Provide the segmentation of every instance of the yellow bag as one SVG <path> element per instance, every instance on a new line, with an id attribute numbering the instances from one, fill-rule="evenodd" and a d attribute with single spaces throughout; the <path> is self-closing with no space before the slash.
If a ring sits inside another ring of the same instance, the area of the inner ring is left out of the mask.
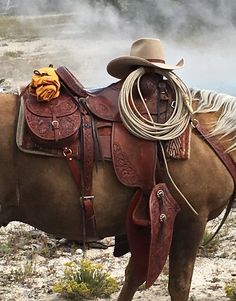
<path id="1" fill-rule="evenodd" d="M 38 101 L 49 101 L 54 98 L 57 98 L 60 94 L 60 87 L 61 87 L 59 79 L 53 67 L 44 67 L 46 68 L 41 68 L 37 70 L 34 70 L 34 74 L 32 77 L 31 83 L 29 85 L 29 91 L 31 95 L 37 96 Z"/>

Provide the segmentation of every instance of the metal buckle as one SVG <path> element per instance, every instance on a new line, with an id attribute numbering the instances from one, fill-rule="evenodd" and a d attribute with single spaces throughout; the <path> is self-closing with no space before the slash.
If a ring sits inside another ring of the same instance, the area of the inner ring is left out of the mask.
<path id="1" fill-rule="evenodd" d="M 86 128 L 91 128 L 91 124 L 87 123 L 84 123 L 83 126 L 83 128 L 88 129 Z"/>
<path id="2" fill-rule="evenodd" d="M 90 199 L 94 199 L 94 195 L 89 195 L 91 196 L 81 196 L 80 198 L 81 202 L 83 200 Z"/>
<path id="3" fill-rule="evenodd" d="M 174 109 L 176 105 L 176 101 L 172 101 L 171 103 L 171 107 Z"/>
<path id="4" fill-rule="evenodd" d="M 164 192 L 161 188 L 160 190 L 158 190 L 156 194 L 158 199 L 162 199 L 164 196 Z"/>
<path id="5" fill-rule="evenodd" d="M 197 119 L 193 118 L 192 120 L 191 118 L 191 124 L 193 128 L 195 128 L 199 125 L 199 121 Z"/>
<path id="6" fill-rule="evenodd" d="M 63 149 L 63 156 L 68 157 L 72 155 L 72 150 L 70 148 L 66 147 Z"/>
<path id="7" fill-rule="evenodd" d="M 51 123 L 54 128 L 59 128 L 59 121 L 57 120 L 53 120 Z"/>
<path id="8" fill-rule="evenodd" d="M 167 220 L 167 216 L 163 213 L 162 213 L 159 218 L 160 218 L 160 222 L 162 223 L 166 221 Z"/>

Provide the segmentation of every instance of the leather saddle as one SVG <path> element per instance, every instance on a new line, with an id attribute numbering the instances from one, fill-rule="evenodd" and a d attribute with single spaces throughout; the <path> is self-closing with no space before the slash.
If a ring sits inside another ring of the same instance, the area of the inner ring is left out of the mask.
<path id="1" fill-rule="evenodd" d="M 30 95 L 27 88 L 23 94 L 26 130 L 29 136 L 24 138 L 22 147 L 26 149 L 47 149 L 47 152 L 55 153 L 56 149 L 58 154 L 62 148 L 78 144 L 81 128 L 81 116 L 82 112 L 87 111 L 92 115 L 95 121 L 96 135 L 98 137 L 100 150 L 103 159 L 108 159 L 113 160 L 112 155 L 116 156 L 115 146 L 117 151 L 118 140 L 122 142 L 122 136 L 124 144 L 128 145 L 136 143 L 140 143 L 140 140 L 123 130 L 118 105 L 118 97 L 122 85 L 122 81 L 101 89 L 94 93 L 89 93 L 72 73 L 65 67 L 59 67 L 56 71 L 60 79 L 62 87 L 61 92 L 59 97 L 49 102 L 38 102 L 35 96 Z M 171 98 L 166 95 L 172 95 L 172 91 L 167 81 L 158 79 L 158 95 L 149 92 L 153 92 L 153 78 L 147 76 L 145 80 L 141 82 L 149 100 L 146 104 L 154 119 L 164 123 L 168 118 L 172 111 L 171 106 L 175 101 Z M 171 141 L 166 143 L 166 149 L 170 149 L 167 154 L 171 154 L 172 157 L 179 157 L 186 158 L 188 154 L 188 141 L 185 141 L 187 136 L 182 136 L 180 141 Z M 136 104 L 139 111 L 144 115 L 146 111 L 141 102 L 138 99 Z M 175 145 L 179 146 L 181 143 L 181 148 L 174 152 Z M 130 149 L 130 157 L 132 157 L 134 150 Z M 185 151 L 180 155 L 181 149 Z"/>
<path id="2" fill-rule="evenodd" d="M 121 121 L 118 105 L 118 98 L 123 82 L 120 81 L 94 93 L 87 92 L 66 67 L 59 67 L 57 72 L 63 87 L 60 96 L 50 102 L 38 103 L 35 97 L 26 92 L 23 96 L 25 107 L 25 116 L 27 135 L 27 140 L 32 139 L 33 145 L 41 149 L 46 147 L 49 152 L 55 152 L 55 148 L 59 150 L 60 154 L 66 157 L 73 176 L 77 184 L 84 188 L 82 192 L 85 211 L 87 234 L 94 232 L 95 224 L 95 219 L 92 202 L 92 178 L 94 163 L 98 160 L 112 160 L 117 179 L 123 184 L 137 189 L 131 201 L 130 209 L 127 215 L 127 230 L 131 252 L 138 262 L 144 261 L 137 273 L 140 278 L 144 277 L 147 286 L 151 285 L 160 273 L 168 254 L 171 241 L 173 221 L 179 209 L 177 205 L 168 192 L 167 188 L 162 185 L 156 185 L 158 160 L 157 155 L 158 151 L 156 142 L 143 140 L 134 136 L 128 132 Z M 144 98 L 148 99 L 146 104 L 154 120 L 163 123 L 167 120 L 172 112 L 174 103 L 173 92 L 168 82 L 157 75 L 148 74 L 143 76 L 140 83 Z M 161 236 L 163 241 L 168 237 L 165 250 L 161 249 L 161 263 L 153 269 L 150 267 L 159 253 L 152 251 L 157 249 L 157 241 L 155 237 Z M 169 206 L 167 212 L 165 205 L 160 209 L 156 195 L 159 190 L 164 191 L 166 200 L 164 204 L 169 202 L 174 206 Z M 141 114 L 146 115 L 146 110 L 135 89 L 134 96 L 138 110 Z M 169 217 L 170 223 L 159 225 L 156 221 L 161 213 Z M 76 162 L 73 157 L 79 158 L 82 163 L 82 185 Z M 114 252 L 121 255 L 129 251 L 129 247 L 125 247 L 124 252 Z M 144 242 L 148 242 L 141 253 L 140 246 Z M 140 238 L 140 244 L 134 243 Z"/>

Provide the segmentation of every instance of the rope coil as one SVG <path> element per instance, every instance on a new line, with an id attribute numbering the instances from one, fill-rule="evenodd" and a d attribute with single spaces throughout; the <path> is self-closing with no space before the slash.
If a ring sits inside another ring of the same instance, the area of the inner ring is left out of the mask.
<path id="1" fill-rule="evenodd" d="M 126 128 L 134 135 L 142 139 L 156 141 L 173 139 L 181 135 L 185 130 L 189 123 L 193 112 L 192 105 L 192 99 L 190 91 L 183 81 L 173 72 L 156 68 L 154 72 L 162 75 L 167 78 L 175 93 L 175 98 L 176 104 L 170 117 L 164 124 L 160 123 L 154 122 L 146 104 L 140 89 L 140 79 L 146 72 L 145 68 L 141 67 L 129 74 L 129 76 L 125 79 L 120 92 L 118 104 L 121 118 Z M 148 117 L 148 119 L 141 115 L 136 106 L 133 97 L 133 88 L 136 82 L 137 80 L 137 87 L 139 95 L 146 110 Z"/>

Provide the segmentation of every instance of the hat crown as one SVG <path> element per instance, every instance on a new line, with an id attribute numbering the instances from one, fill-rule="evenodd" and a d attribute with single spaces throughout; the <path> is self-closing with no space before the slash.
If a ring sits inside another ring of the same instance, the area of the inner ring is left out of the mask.
<path id="1" fill-rule="evenodd" d="M 148 60 L 159 60 L 164 62 L 164 53 L 162 45 L 160 40 L 158 39 L 146 39 L 142 38 L 144 39 L 140 39 L 134 42 L 131 47 L 130 56 L 133 56 L 142 58 Z"/>

